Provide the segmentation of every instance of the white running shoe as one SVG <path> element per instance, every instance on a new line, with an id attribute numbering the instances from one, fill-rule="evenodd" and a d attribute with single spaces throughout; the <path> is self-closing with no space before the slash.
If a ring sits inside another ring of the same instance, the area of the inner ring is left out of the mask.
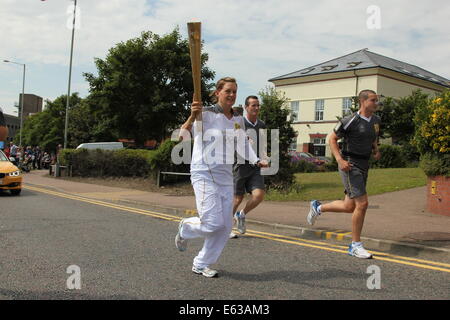
<path id="1" fill-rule="evenodd" d="M 238 234 L 236 234 L 236 233 L 232 231 L 229 236 L 229 239 L 233 239 L 238 238 Z"/>
<path id="2" fill-rule="evenodd" d="M 192 270 L 193 272 L 197 274 L 201 274 L 206 277 L 209 278 L 217 277 L 218 276 L 218 272 L 215 270 L 208 268 L 209 267 L 200 268 L 193 265 Z"/>
<path id="3" fill-rule="evenodd" d="M 315 200 L 314 200 L 310 202 L 310 210 L 307 217 L 307 221 L 309 225 L 314 225 L 315 222 L 317 218 L 320 214 L 317 210 L 318 206 L 322 205 L 321 204 L 319 201 Z"/>
<path id="4" fill-rule="evenodd" d="M 358 245 L 356 245 L 350 244 L 348 252 L 349 255 L 359 258 L 366 259 L 370 259 L 374 256 L 366 250 L 365 250 L 362 244 Z"/>
<path id="5" fill-rule="evenodd" d="M 240 212 L 236 212 L 234 216 L 237 222 L 237 229 L 241 234 L 245 234 L 246 230 L 245 221 L 245 212 L 244 214 L 241 210 Z"/>
<path id="6" fill-rule="evenodd" d="M 179 251 L 185 251 L 187 248 L 187 242 L 188 240 L 181 237 L 181 230 L 183 225 L 184 219 L 182 219 L 179 224 L 178 228 L 178 232 L 175 238 L 175 244 Z"/>

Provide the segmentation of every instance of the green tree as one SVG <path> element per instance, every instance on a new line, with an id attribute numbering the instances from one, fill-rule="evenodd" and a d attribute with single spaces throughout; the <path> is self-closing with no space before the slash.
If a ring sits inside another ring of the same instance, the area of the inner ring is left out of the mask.
<path id="1" fill-rule="evenodd" d="M 265 90 L 260 91 L 259 94 L 261 98 L 261 108 L 260 117 L 265 123 L 268 129 L 268 151 L 270 152 L 271 148 L 270 129 L 279 129 L 279 140 L 277 141 L 279 145 L 279 170 L 277 174 L 273 176 L 267 176 L 266 181 L 269 187 L 269 188 L 284 189 L 292 185 L 294 178 L 294 174 L 290 164 L 290 157 L 288 153 L 288 148 L 296 134 L 292 126 L 292 121 L 289 116 L 290 110 L 286 107 L 288 99 L 274 88 L 272 87 L 266 87 Z"/>
<path id="2" fill-rule="evenodd" d="M 96 110 L 95 105 L 90 97 L 87 97 L 71 110 L 69 117 L 69 135 L 68 139 L 70 145 L 75 147 L 82 143 L 90 142 L 111 141 L 117 141 L 120 137 L 118 131 L 114 125 L 114 119 L 109 118 L 98 110 Z"/>
<path id="3" fill-rule="evenodd" d="M 420 166 L 424 171 L 427 176 L 436 176 L 441 175 L 450 176 L 450 90 L 446 90 L 433 99 L 429 100 L 426 106 L 417 110 L 414 119 L 416 127 L 413 143 L 417 148 L 421 155 L 421 159 Z"/>
<path id="4" fill-rule="evenodd" d="M 188 41 L 181 38 L 178 27 L 169 34 L 162 36 L 149 32 L 143 32 L 140 37 L 123 42 L 110 49 L 105 59 L 95 59 L 98 76 L 88 73 L 83 74 L 90 85 L 90 95 L 86 106 L 87 110 L 96 120 L 93 136 L 105 134 L 116 135 L 121 138 L 134 139 L 138 146 L 142 146 L 146 140 L 151 139 L 161 140 L 186 119 L 189 113 L 188 104 L 192 101 L 193 89 Z M 209 55 L 202 53 L 202 87 L 204 103 L 208 104 L 210 99 L 208 94 L 214 84 L 206 83 L 214 78 L 214 72 L 205 66 Z M 107 127 L 114 128 L 114 132 L 108 132 Z"/>
<path id="5" fill-rule="evenodd" d="M 32 115 L 24 121 L 24 124 L 22 136 L 22 142 L 23 146 L 39 146 L 48 151 L 52 151 L 55 150 L 57 145 L 64 142 L 65 119 L 66 109 L 66 99 L 67 95 L 61 95 L 53 101 L 49 100 L 46 100 L 46 107 L 42 112 Z M 71 96 L 69 108 L 69 115 L 74 106 L 79 104 L 82 100 L 78 95 L 78 93 L 73 93 Z M 16 134 L 16 140 L 19 135 L 20 134 Z M 68 133 L 70 135 L 70 129 L 69 128 Z M 68 140 L 70 141 L 70 136 Z"/>
<path id="6" fill-rule="evenodd" d="M 391 137 L 394 144 L 401 145 L 409 160 L 418 160 L 419 154 L 418 150 L 411 142 L 415 132 L 416 126 L 413 120 L 417 111 L 425 108 L 428 102 L 428 95 L 421 92 L 421 90 L 414 90 L 410 96 L 398 98 L 387 97 L 383 102 L 383 106 L 377 113 L 381 118 L 383 137 Z"/>

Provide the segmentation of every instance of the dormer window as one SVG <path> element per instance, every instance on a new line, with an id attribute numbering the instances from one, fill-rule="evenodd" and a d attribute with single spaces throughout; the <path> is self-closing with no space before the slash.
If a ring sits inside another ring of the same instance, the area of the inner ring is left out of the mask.
<path id="1" fill-rule="evenodd" d="M 308 68 L 310 69 L 305 69 L 305 70 L 300 73 L 302 74 L 306 74 L 314 70 L 316 68 Z"/>
<path id="2" fill-rule="evenodd" d="M 329 71 L 337 67 L 339 65 L 330 65 L 326 66 L 322 66 L 322 71 Z"/>
<path id="3" fill-rule="evenodd" d="M 360 61 L 358 62 L 350 62 L 346 63 L 348 64 L 347 68 L 353 68 L 357 66 L 363 62 Z"/>

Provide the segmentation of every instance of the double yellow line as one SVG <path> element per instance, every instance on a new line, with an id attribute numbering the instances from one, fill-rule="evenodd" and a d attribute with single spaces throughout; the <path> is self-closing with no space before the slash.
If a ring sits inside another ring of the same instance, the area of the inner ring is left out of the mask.
<path id="1" fill-rule="evenodd" d="M 47 189 L 35 187 L 33 186 L 27 185 L 23 187 L 29 190 L 47 194 L 60 197 L 79 201 L 120 210 L 144 215 L 165 220 L 172 221 L 180 221 L 180 217 L 152 211 L 134 208 L 121 205 L 117 204 L 114 204 L 98 200 L 86 198 L 74 195 L 53 191 Z"/>
<path id="2" fill-rule="evenodd" d="M 169 221 L 180 221 L 182 217 L 147 210 L 139 209 L 92 199 L 82 197 L 27 185 L 23 188 L 33 191 L 92 204 L 115 209 L 132 213 L 144 215 Z M 270 240 L 283 243 L 312 248 L 334 252 L 347 254 L 347 246 L 338 245 L 294 237 L 251 230 L 247 230 L 246 235 L 258 238 Z M 375 260 L 385 261 L 426 269 L 450 273 L 450 264 L 394 255 L 382 252 L 373 251 L 369 251 L 375 255 Z"/>
<path id="3" fill-rule="evenodd" d="M 252 230 L 248 230 L 247 235 L 279 242 L 314 248 L 334 252 L 348 254 L 348 246 L 337 245 L 316 241 L 303 239 L 299 238 L 256 231 Z M 375 256 L 375 260 L 380 260 L 422 268 L 450 273 L 450 264 L 420 259 L 401 256 L 370 250 L 371 253 Z"/>

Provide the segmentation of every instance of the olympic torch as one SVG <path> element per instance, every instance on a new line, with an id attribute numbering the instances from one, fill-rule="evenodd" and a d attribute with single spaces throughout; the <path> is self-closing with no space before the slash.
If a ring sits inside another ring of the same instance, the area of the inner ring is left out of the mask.
<path id="1" fill-rule="evenodd" d="M 201 92 L 201 22 L 190 22 L 187 24 L 188 28 L 188 33 L 190 53 L 192 72 L 193 81 L 194 89 L 194 101 L 202 101 Z M 201 121 L 201 111 L 196 118 L 197 121 Z"/>

